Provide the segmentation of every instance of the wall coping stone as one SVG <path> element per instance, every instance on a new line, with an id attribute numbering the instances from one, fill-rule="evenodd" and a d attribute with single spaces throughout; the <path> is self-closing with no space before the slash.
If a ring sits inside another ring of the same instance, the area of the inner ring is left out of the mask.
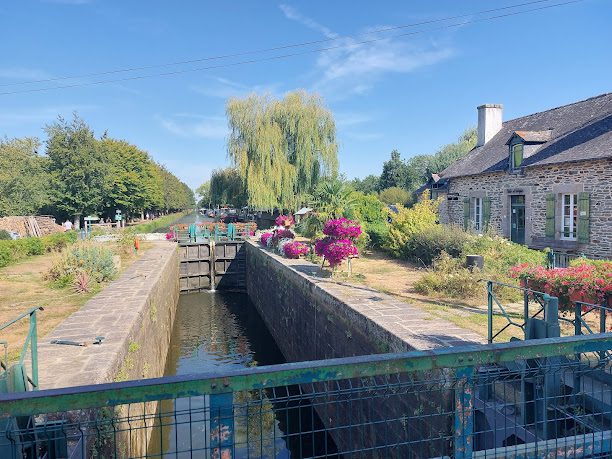
<path id="1" fill-rule="evenodd" d="M 333 298 L 337 304 L 346 305 L 346 310 L 337 312 L 349 315 L 348 319 L 356 326 L 360 326 L 367 333 L 369 327 L 375 326 L 388 338 L 391 352 L 401 352 L 407 349 L 426 350 L 443 347 L 484 344 L 486 339 L 473 331 L 462 328 L 450 322 L 431 315 L 417 306 L 371 288 L 346 282 L 339 282 L 320 276 L 320 267 L 303 259 L 287 259 L 262 248 L 254 240 L 245 242 L 267 256 L 272 262 L 282 265 L 312 285 L 313 290 L 319 290 Z"/>
<path id="2" fill-rule="evenodd" d="M 144 314 L 149 314 L 149 296 L 162 276 L 169 263 L 177 261 L 172 255 L 177 249 L 176 243 L 155 243 L 127 268 L 122 274 L 44 337 L 39 340 L 38 350 L 39 364 L 39 380 L 41 389 L 46 389 L 112 382 L 126 357 L 131 339 L 141 326 Z M 63 339 L 89 343 L 87 347 L 51 344 L 53 339 Z M 92 345 L 93 340 L 98 336 L 106 337 L 101 345 Z"/>

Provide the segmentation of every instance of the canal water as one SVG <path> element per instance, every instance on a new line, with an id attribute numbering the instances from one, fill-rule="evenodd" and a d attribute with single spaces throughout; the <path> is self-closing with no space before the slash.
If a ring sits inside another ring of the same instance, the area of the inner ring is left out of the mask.
<path id="1" fill-rule="evenodd" d="M 165 376 L 224 371 L 232 369 L 284 363 L 285 359 L 247 295 L 243 293 L 217 292 L 204 292 L 181 295 L 179 303 L 165 371 Z M 236 416 L 234 428 L 236 447 L 232 458 L 299 458 L 334 453 L 336 448 L 312 406 L 303 400 L 294 406 L 282 405 L 267 398 L 270 394 L 263 393 L 263 403 L 258 402 L 260 394 L 241 393 L 234 395 L 234 404 L 247 405 L 242 416 Z M 153 450 L 149 454 L 159 454 L 163 457 L 210 457 L 202 452 L 188 453 L 205 446 L 206 437 L 210 434 L 203 415 L 210 407 L 210 400 L 203 397 L 164 402 L 162 408 L 163 412 L 190 413 L 173 417 L 162 430 L 161 438 L 152 438 Z M 241 399 L 253 397 L 251 407 Z M 300 435 L 299 427 L 305 432 L 318 432 Z M 287 390 L 296 393 L 299 389 L 295 387 Z M 236 407 L 234 413 L 239 415 L 240 409 Z"/>

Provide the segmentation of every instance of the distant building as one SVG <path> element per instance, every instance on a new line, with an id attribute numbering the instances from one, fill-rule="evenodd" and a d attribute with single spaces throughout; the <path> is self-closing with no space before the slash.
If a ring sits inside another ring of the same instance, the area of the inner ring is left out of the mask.
<path id="1" fill-rule="evenodd" d="M 424 189 L 429 189 L 432 195 L 444 197 L 440 209 L 440 222 L 456 224 L 481 232 L 490 227 L 515 242 L 535 248 L 549 247 L 557 251 L 599 258 L 612 258 L 612 94 L 605 94 L 542 112 L 503 122 L 501 105 L 487 104 L 478 107 L 478 145 L 465 157 L 448 167 L 438 175 L 432 173 Z"/>

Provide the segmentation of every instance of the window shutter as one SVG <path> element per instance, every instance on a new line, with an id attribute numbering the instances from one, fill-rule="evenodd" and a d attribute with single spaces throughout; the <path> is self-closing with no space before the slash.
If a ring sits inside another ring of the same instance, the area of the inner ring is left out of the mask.
<path id="1" fill-rule="evenodd" d="M 551 238 L 555 238 L 555 194 L 551 194 L 547 194 L 546 199 L 546 219 L 545 236 Z"/>
<path id="2" fill-rule="evenodd" d="M 463 201 L 463 211 L 464 221 L 463 225 L 465 230 L 469 229 L 470 209 L 470 199 L 466 196 Z"/>
<path id="3" fill-rule="evenodd" d="M 491 198 L 486 196 L 483 200 L 483 226 L 485 231 L 488 230 L 490 221 L 491 213 Z"/>
<path id="4" fill-rule="evenodd" d="M 586 192 L 578 193 L 578 216 L 577 239 L 579 243 L 588 243 L 590 234 L 590 194 Z"/>

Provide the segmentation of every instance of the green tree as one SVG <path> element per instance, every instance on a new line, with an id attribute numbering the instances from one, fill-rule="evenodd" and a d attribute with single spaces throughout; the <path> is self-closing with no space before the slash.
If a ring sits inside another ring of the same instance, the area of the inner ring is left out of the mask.
<path id="1" fill-rule="evenodd" d="M 387 215 L 388 217 L 387 206 L 374 194 L 365 194 L 358 192 L 354 193 L 355 199 L 355 204 L 352 217 L 360 222 L 364 231 L 368 234 L 370 245 L 374 247 L 382 247 L 388 234 L 389 226 L 387 222 Z"/>
<path id="2" fill-rule="evenodd" d="M 320 97 L 303 91 L 288 93 L 283 100 L 274 100 L 267 96 L 251 95 L 244 99 L 229 99 L 226 110 L 230 129 L 228 144 L 228 153 L 244 185 L 249 205 L 258 208 L 295 208 L 305 195 L 311 194 L 322 177 L 333 176 L 337 173 L 337 150 L 335 125 L 332 114 L 324 105 Z"/>
<path id="3" fill-rule="evenodd" d="M 112 215 L 117 207 L 130 215 L 148 210 L 155 210 L 163 208 L 164 203 L 162 174 L 158 167 L 151 159 L 148 154 L 128 142 L 105 137 L 99 141 L 99 147 L 107 166 L 106 182 L 105 206 Z"/>
<path id="4" fill-rule="evenodd" d="M 37 154 L 41 142 L 35 138 L 21 138 L 9 139 L 0 139 L 0 216 L 15 215 L 30 215 L 38 213 L 40 209 L 49 204 L 49 179 L 46 169 L 46 159 Z"/>
<path id="5" fill-rule="evenodd" d="M 383 169 L 379 183 L 379 189 L 383 190 L 392 187 L 403 187 L 406 180 L 407 169 L 406 164 L 400 159 L 400 153 L 396 150 L 392 150 L 390 159 L 383 164 Z"/>
<path id="6" fill-rule="evenodd" d="M 48 136 L 46 143 L 46 149 L 49 162 L 49 171 L 51 178 L 51 194 L 55 207 L 67 215 L 84 214 L 98 210 L 102 203 L 107 183 L 105 179 L 108 168 L 93 132 L 87 124 L 75 113 L 71 122 L 61 117 L 55 122 L 46 126 L 45 130 Z"/>
<path id="7" fill-rule="evenodd" d="M 238 171 L 234 168 L 213 170 L 210 182 L 210 198 L 213 205 L 230 205 L 236 207 L 241 207 L 247 205 L 247 196 L 242 179 Z"/>
<path id="8" fill-rule="evenodd" d="M 380 177 L 375 175 L 371 174 L 362 179 L 357 178 L 353 179 L 350 183 L 353 188 L 357 191 L 362 193 L 367 194 L 375 193 L 379 191 L 380 181 Z"/>
<path id="9" fill-rule="evenodd" d="M 196 190 L 197 195 L 199 195 L 200 199 L 198 203 L 198 208 L 207 208 L 211 206 L 211 192 L 210 179 L 199 186 Z"/>
<path id="10" fill-rule="evenodd" d="M 379 195 L 380 200 L 387 204 L 398 204 L 405 205 L 410 202 L 411 197 L 409 192 L 402 188 L 396 187 L 391 187 L 381 191 Z"/>
<path id="11" fill-rule="evenodd" d="M 429 174 L 442 172 L 447 167 L 458 160 L 462 158 L 475 147 L 477 139 L 477 133 L 475 128 L 469 128 L 461 135 L 456 142 L 444 146 L 433 155 L 420 155 L 412 157 L 408 160 L 406 166 L 407 170 L 406 179 L 404 186 L 410 191 L 414 191 L 429 179 Z"/>

